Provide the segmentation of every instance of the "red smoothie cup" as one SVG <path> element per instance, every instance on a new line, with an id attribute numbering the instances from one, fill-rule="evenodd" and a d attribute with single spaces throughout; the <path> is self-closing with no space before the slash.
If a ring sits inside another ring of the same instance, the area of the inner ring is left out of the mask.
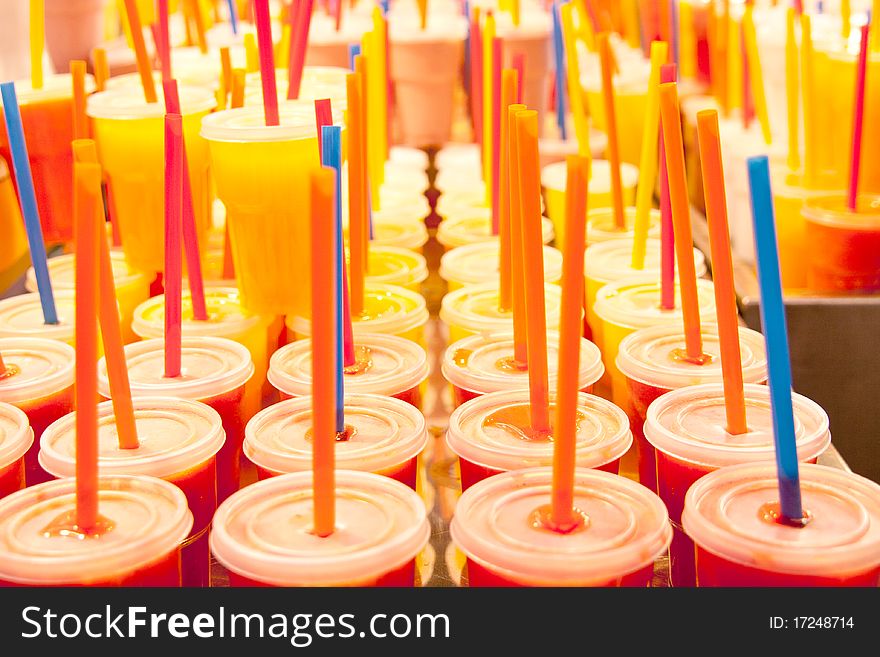
<path id="1" fill-rule="evenodd" d="M 425 418 L 419 410 L 410 404 L 394 398 L 370 394 L 351 393 L 345 395 L 345 412 L 346 436 L 336 442 L 336 466 L 341 469 L 375 473 L 393 478 L 415 489 L 418 457 L 427 444 L 428 436 Z M 312 471 L 312 397 L 290 399 L 271 406 L 256 415 L 247 425 L 243 450 L 248 459 L 256 465 L 258 475 L 261 480 L 287 473 Z"/>
<path id="2" fill-rule="evenodd" d="M 0 300 L 0 338 L 19 337 L 41 338 L 58 340 L 75 346 L 74 324 L 75 310 L 75 290 L 54 290 L 53 295 L 58 316 L 58 324 L 46 324 L 43 313 L 39 294 L 35 292 L 17 295 Z"/>
<path id="3" fill-rule="evenodd" d="M 643 429 L 648 407 L 655 399 L 672 390 L 692 385 L 722 382 L 721 354 L 717 325 L 702 325 L 703 352 L 707 359 L 701 365 L 686 359 L 686 345 L 682 328 L 673 326 L 661 326 L 641 329 L 623 339 L 619 347 L 616 363 L 618 369 L 626 378 L 631 402 L 627 409 L 637 448 L 639 481 L 657 493 L 655 449 L 645 438 Z M 739 328 L 742 373 L 744 383 L 764 383 L 767 379 L 767 368 L 763 335 L 748 328 Z"/>
<path id="4" fill-rule="evenodd" d="M 665 506 L 657 496 L 635 482 L 606 472 L 578 468 L 575 473 L 574 505 L 584 519 L 583 526 L 569 533 L 558 533 L 545 528 L 536 519 L 536 512 L 551 504 L 552 468 L 533 468 L 513 471 L 484 480 L 463 493 L 457 504 L 450 526 L 451 540 L 466 555 L 470 587 L 574 586 L 581 587 L 646 587 L 653 577 L 654 563 L 665 551 L 670 541 L 671 531 Z"/>
<path id="5" fill-rule="evenodd" d="M 0 499 L 25 487 L 25 475 L 24 458 L 34 441 L 33 432 L 28 422 L 28 418 L 24 412 L 12 405 L 0 403 Z"/>
<path id="6" fill-rule="evenodd" d="M 366 472 L 336 470 L 336 529 L 329 537 L 318 537 L 312 532 L 313 512 L 312 472 L 302 472 L 275 477 L 244 488 L 222 504 L 215 515 L 210 540 L 213 556 L 230 571 L 230 586 L 292 587 L 308 586 L 410 587 L 414 584 L 415 558 L 426 546 L 430 536 L 430 528 L 423 501 L 413 490 L 394 480 Z"/>
<path id="7" fill-rule="evenodd" d="M 551 436 L 531 436 L 529 430 L 529 389 L 487 394 L 461 405 L 450 417 L 446 438 L 447 445 L 460 459 L 462 489 L 466 490 L 486 478 L 508 471 L 552 465 L 554 445 Z M 580 393 L 578 401 L 578 414 L 575 453 L 577 467 L 584 469 L 593 468 L 617 474 L 620 460 L 633 443 L 626 414 L 610 402 L 596 396 Z M 555 395 L 551 395 L 551 417 L 554 417 Z"/>
<path id="8" fill-rule="evenodd" d="M 181 583 L 181 544 L 189 533 L 194 520 L 186 498 L 179 488 L 163 480 L 145 476 L 104 475 L 99 478 L 98 498 L 100 519 L 109 529 L 93 535 L 78 534 L 75 525 L 75 480 L 71 478 L 55 480 L 27 488 L 0 500 L 0 587 L 9 586 L 43 587 L 52 586 L 155 587 L 178 587 Z"/>
<path id="9" fill-rule="evenodd" d="M 158 477 L 179 487 L 186 496 L 193 518 L 192 531 L 181 540 L 182 582 L 184 586 L 208 586 L 210 582 L 208 532 L 216 507 L 216 456 L 222 447 L 225 437 L 220 418 L 215 410 L 199 402 L 180 399 L 154 397 L 133 399 L 139 444 L 137 449 L 120 449 L 111 401 L 98 404 L 99 420 L 98 440 L 99 472 L 103 475 L 125 474 Z M 76 465 L 75 445 L 76 439 L 75 412 L 57 421 L 47 429 L 41 441 L 40 462 L 44 469 L 57 477 L 73 477 Z"/>
<path id="10" fill-rule="evenodd" d="M 778 522 L 778 486 L 775 464 L 767 463 L 725 467 L 703 477 L 692 486 L 686 497 L 683 518 L 684 527 L 696 544 L 697 582 L 699 586 L 774 587 L 877 587 L 880 582 L 880 485 L 850 472 L 812 464 L 802 464 L 799 469 L 803 507 L 810 520 L 800 528 Z"/>
<path id="11" fill-rule="evenodd" d="M 696 480 L 708 473 L 728 465 L 773 461 L 775 457 L 772 416 L 769 390 L 765 385 L 749 384 L 744 385 L 748 433 L 733 436 L 726 431 L 726 416 L 722 384 L 705 384 L 678 389 L 661 396 L 650 405 L 644 427 L 645 438 L 656 448 L 658 494 L 667 506 L 674 531 L 670 552 L 670 569 L 673 586 L 691 586 L 695 585 L 694 544 L 680 526 L 687 491 Z M 827 448 L 831 441 L 827 414 L 817 403 L 792 392 L 798 459 L 803 462 L 814 462 Z"/>

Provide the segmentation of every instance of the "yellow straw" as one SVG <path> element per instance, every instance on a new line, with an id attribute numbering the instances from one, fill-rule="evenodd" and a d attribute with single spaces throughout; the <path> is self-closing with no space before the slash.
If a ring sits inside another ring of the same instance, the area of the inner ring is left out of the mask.
<path id="1" fill-rule="evenodd" d="M 577 57 L 576 42 L 573 24 L 572 6 L 569 2 L 560 6 L 560 16 L 565 48 L 568 95 L 574 122 L 579 155 L 589 158 L 591 156 L 589 127 L 584 106 L 584 101 L 580 78 L 579 62 Z"/>
<path id="2" fill-rule="evenodd" d="M 44 0 L 30 0 L 30 45 L 31 67 L 31 85 L 33 89 L 43 89 L 44 81 L 43 69 L 44 33 L 45 18 L 44 15 Z"/>
<path id="3" fill-rule="evenodd" d="M 848 41 L 849 36 L 851 29 L 851 4 L 850 0 L 841 0 L 840 10 L 841 16 L 841 34 L 844 41 Z"/>
<path id="4" fill-rule="evenodd" d="M 680 74 L 682 78 L 691 79 L 697 77 L 695 30 L 694 26 L 692 5 L 688 2 L 682 2 L 679 6 L 679 56 L 681 68 Z"/>
<path id="5" fill-rule="evenodd" d="M 519 26 L 521 21 L 521 4 L 520 0 L 510 0 L 510 4 L 509 9 L 512 21 L 514 26 Z"/>
<path id="6" fill-rule="evenodd" d="M 259 70 L 259 56 L 254 34 L 252 33 L 246 33 L 244 36 L 244 45 L 246 56 L 246 73 L 252 73 Z"/>
<path id="7" fill-rule="evenodd" d="M 880 51 L 880 39 L 877 34 L 878 30 L 871 29 L 869 35 L 871 47 L 871 52 L 876 52 Z M 880 16 L 880 0 L 874 0 L 872 6 L 872 11 L 871 16 L 874 17 Z"/>
<path id="8" fill-rule="evenodd" d="M 631 48 L 638 49 L 641 47 L 640 34 L 639 15 L 638 0 L 625 0 L 623 7 L 624 15 L 624 21 L 627 43 Z M 681 5 L 683 9 L 685 5 Z"/>
<path id="9" fill-rule="evenodd" d="M 749 68 L 750 84 L 756 112 L 762 131 L 765 144 L 770 145 L 772 141 L 772 136 L 767 107 L 760 58 L 758 50 L 752 7 L 747 5 L 743 19 L 743 31 Z"/>
<path id="10" fill-rule="evenodd" d="M 389 153 L 388 118 L 388 78 L 387 33 L 388 26 L 387 21 L 380 7 L 376 6 L 373 11 L 374 30 L 376 42 L 376 51 L 378 58 L 377 67 L 380 93 L 378 99 L 378 110 L 380 115 L 378 129 L 380 149 L 378 156 L 380 183 L 385 183 L 385 170 L 384 166 Z"/>
<path id="11" fill-rule="evenodd" d="M 727 41 L 727 59 L 728 63 L 727 76 L 728 85 L 727 94 L 730 109 L 742 108 L 742 86 L 743 64 L 740 35 L 740 24 L 734 19 L 728 16 L 726 23 Z"/>
<path id="12" fill-rule="evenodd" d="M 805 188 L 814 189 L 817 183 L 816 158 L 815 114 L 812 105 L 814 96 L 813 59 L 813 46 L 811 32 L 811 20 L 809 14 L 803 12 L 801 19 L 802 46 L 801 51 L 802 89 L 804 116 L 804 176 Z"/>
<path id="13" fill-rule="evenodd" d="M 785 57 L 786 75 L 786 90 L 788 118 L 788 166 L 793 171 L 799 170 L 801 165 L 799 135 L 800 130 L 799 113 L 799 94 L 800 90 L 798 64 L 798 52 L 795 29 L 795 9 L 791 6 L 787 12 Z"/>
<path id="14" fill-rule="evenodd" d="M 278 68 L 287 68 L 289 65 L 291 38 L 291 26 L 289 22 L 285 22 L 282 27 L 281 38 L 277 47 L 276 61 L 279 65 Z"/>
<path id="15" fill-rule="evenodd" d="M 485 183 L 485 201 L 487 206 L 492 204 L 493 176 L 493 76 L 493 41 L 496 34 L 496 24 L 494 16 L 491 12 L 487 14 L 482 32 L 483 44 L 482 54 L 483 76 L 483 137 L 482 141 L 483 151 L 483 179 Z"/>
<path id="16" fill-rule="evenodd" d="M 574 4 L 576 8 L 578 16 L 578 34 L 584 41 L 588 48 L 592 51 L 596 51 L 596 41 L 594 32 L 584 0 L 574 0 Z M 565 5 L 562 5 L 560 9 L 564 9 Z"/>

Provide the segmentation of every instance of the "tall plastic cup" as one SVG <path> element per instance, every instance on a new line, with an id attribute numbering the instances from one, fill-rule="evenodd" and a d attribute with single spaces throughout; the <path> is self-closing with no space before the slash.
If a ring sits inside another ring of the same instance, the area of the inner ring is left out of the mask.
<path id="1" fill-rule="evenodd" d="M 522 102 L 530 108 L 538 111 L 538 125 L 543 126 L 547 103 L 549 75 L 551 69 L 552 35 L 552 21 L 549 13 L 534 6 L 525 6 L 518 25 L 514 25 L 509 12 L 496 12 L 496 33 L 503 43 L 502 68 L 512 68 L 517 56 L 522 56 L 525 62 L 524 79 L 520 83 L 522 90 Z"/>
<path id="2" fill-rule="evenodd" d="M 211 519 L 217 507 L 215 458 L 225 439 L 220 416 L 213 409 L 202 403 L 180 399 L 155 397 L 133 399 L 139 447 L 134 449 L 120 449 L 112 402 L 104 402 L 98 405 L 99 420 L 98 447 L 99 472 L 103 475 L 146 475 L 158 477 L 177 486 L 185 495 L 194 519 L 191 530 L 181 544 L 182 580 L 184 586 L 208 586 L 210 582 L 208 535 Z M 76 465 L 76 439 L 75 412 L 55 421 L 43 434 L 39 459 L 43 469 L 60 478 L 74 477 Z"/>
<path id="3" fill-rule="evenodd" d="M 458 501 L 450 527 L 452 541 L 466 555 L 470 586 L 520 587 L 535 586 L 647 587 L 653 577 L 654 563 L 669 546 L 671 531 L 666 510 L 659 498 L 639 484 L 606 472 L 579 468 L 575 471 L 574 506 L 584 517 L 583 527 L 569 533 L 549 531 L 535 521 L 536 512 L 551 504 L 551 468 L 532 468 L 508 472 L 485 480 L 467 490 Z"/>
<path id="4" fill-rule="evenodd" d="M 331 15 L 315 11 L 310 24 L 308 44 L 306 51 L 305 62 L 307 66 L 329 66 L 346 68 L 350 66 L 350 58 L 349 49 L 351 45 L 360 43 L 365 33 L 372 28 L 372 23 L 367 15 L 352 11 L 342 11 L 340 29 L 336 28 L 335 18 Z"/>
<path id="5" fill-rule="evenodd" d="M 81 60 L 88 61 L 94 48 L 103 40 L 105 21 L 105 0 L 45 0 L 45 29 L 46 45 L 56 70 L 61 71 L 66 70 L 72 60 Z"/>
<path id="6" fill-rule="evenodd" d="M 414 292 L 419 292 L 422 284 L 428 277 L 428 267 L 425 258 L 421 255 L 405 248 L 371 245 L 368 256 L 366 280 L 373 283 L 401 286 Z"/>
<path id="7" fill-rule="evenodd" d="M 71 477 L 30 487 L 0 500 L 0 586 L 35 587 L 58 586 L 150 587 L 177 587 L 181 585 L 181 544 L 189 533 L 194 518 L 187 506 L 187 499 L 178 487 L 154 477 L 105 475 L 98 480 L 98 502 L 101 522 L 105 530 L 94 534 L 79 533 L 75 525 L 75 479 Z"/>
<path id="8" fill-rule="evenodd" d="M 693 541 L 682 530 L 681 517 L 687 491 L 703 475 L 727 465 L 773 461 L 775 452 L 769 389 L 764 385 L 745 384 L 747 424 L 749 431 L 741 435 L 731 435 L 726 430 L 725 405 L 722 384 L 705 384 L 678 389 L 661 396 L 649 406 L 644 428 L 645 438 L 656 448 L 658 493 L 668 508 L 675 532 L 670 550 L 671 579 L 674 586 L 693 586 L 695 582 Z M 798 458 L 804 462 L 814 462 L 831 442 L 828 417 L 821 407 L 805 397 L 792 393 Z"/>
<path id="9" fill-rule="evenodd" d="M 30 449 L 34 441 L 34 435 L 27 416 L 22 410 L 10 404 L 0 402 L 0 499 L 12 493 L 25 487 L 25 471 L 24 456 Z"/>
<path id="10" fill-rule="evenodd" d="M 0 253 L 0 286 L 7 290 L 19 276 L 29 255 L 28 245 L 23 221 L 15 189 L 12 180 L 10 170 L 5 160 L 0 155 L 0 216 L 4 216 L 4 221 L 0 225 L 0 243 L 4 244 L 4 248 Z"/>
<path id="11" fill-rule="evenodd" d="M 454 291 L 468 285 L 497 282 L 499 277 L 500 241 L 494 240 L 454 248 L 446 252 L 441 259 L 439 273 L 448 283 L 449 290 Z M 548 283 L 559 284 L 562 274 L 562 253 L 555 248 L 543 246 L 544 280 Z"/>
<path id="12" fill-rule="evenodd" d="M 492 234 L 491 209 L 477 206 L 457 206 L 444 209 L 446 213 L 437 230 L 437 240 L 447 250 L 467 245 L 495 241 L 499 238 Z M 549 244 L 554 238 L 554 226 L 550 220 L 542 217 L 542 240 L 544 244 Z M 438 213 L 442 213 L 438 205 Z"/>
<path id="13" fill-rule="evenodd" d="M 380 246 L 385 246 L 408 249 L 417 253 L 421 253 L 429 238 L 427 229 L 423 221 L 417 222 L 400 221 L 384 218 L 388 215 L 383 212 L 383 218 L 377 221 L 374 213 L 373 236 L 371 243 Z"/>

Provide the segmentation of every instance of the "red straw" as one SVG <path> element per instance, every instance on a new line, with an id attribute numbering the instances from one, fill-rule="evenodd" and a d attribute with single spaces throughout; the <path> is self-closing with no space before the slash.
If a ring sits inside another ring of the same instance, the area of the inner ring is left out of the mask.
<path id="1" fill-rule="evenodd" d="M 158 0 L 158 23 L 157 27 L 158 35 L 158 40 L 157 47 L 160 63 L 163 82 L 172 79 L 172 72 L 169 29 L 168 0 Z"/>
<path id="2" fill-rule="evenodd" d="M 740 27 L 740 44 L 742 64 L 742 120 L 744 129 L 748 129 L 754 118 L 754 105 L 751 87 L 750 76 L 750 68 L 747 53 L 744 28 Z"/>
<path id="3" fill-rule="evenodd" d="M 513 56 L 512 66 L 517 72 L 517 78 L 519 82 L 517 90 L 517 95 L 516 104 L 523 104 L 523 89 L 525 85 L 526 53 L 518 53 Z"/>
<path id="4" fill-rule="evenodd" d="M 341 29 L 342 10 L 342 0 L 334 0 L 334 10 L 335 28 L 337 32 Z"/>
<path id="5" fill-rule="evenodd" d="M 275 75 L 273 47 L 268 0 L 254 0 L 254 9 L 259 51 L 265 120 L 266 126 L 275 126 L 279 125 L 278 101 Z"/>
<path id="6" fill-rule="evenodd" d="M 493 160 L 492 167 L 493 174 L 492 179 L 492 235 L 499 235 L 500 219 L 499 196 L 500 191 L 499 182 L 500 148 L 500 115 L 501 95 L 502 39 L 495 37 L 492 44 L 493 49 L 492 114 L 493 123 L 492 128 L 492 156 Z"/>
<path id="7" fill-rule="evenodd" d="M 181 373 L 181 286 L 182 273 L 181 252 L 181 217 L 183 213 L 183 144 L 182 117 L 178 114 L 166 114 L 165 119 L 165 303 L 165 376 L 169 378 L 179 377 Z"/>
<path id="8" fill-rule="evenodd" d="M 862 143 L 867 65 L 867 56 L 870 26 L 867 24 L 861 27 L 861 38 L 857 72 L 856 86 L 855 111 L 853 127 L 851 163 L 848 192 L 848 207 L 852 212 L 857 212 L 857 202 Z"/>
<path id="9" fill-rule="evenodd" d="M 330 99 L 322 99 L 314 101 L 316 117 L 317 134 L 319 153 L 319 161 L 323 161 L 323 145 L 322 130 L 323 126 L 332 126 L 332 109 Z"/>
<path id="10" fill-rule="evenodd" d="M 290 100 L 297 99 L 299 95 L 305 58 L 314 0 L 300 0 L 290 13 L 291 33 L 291 43 L 288 67 L 288 93 L 287 98 Z"/>
<path id="11" fill-rule="evenodd" d="M 659 159 L 661 230 L 661 308 L 668 310 L 675 309 L 674 299 L 675 254 L 674 245 L 674 234 L 668 181 L 668 177 L 663 134 L 661 129 L 659 136 Z M 660 79 L 661 83 L 674 82 L 676 78 L 676 64 L 667 64 L 662 66 Z"/>
<path id="12" fill-rule="evenodd" d="M 479 21 L 479 8 L 475 8 L 473 14 L 470 25 L 470 63 L 471 67 L 470 74 L 471 111 L 475 140 L 480 146 L 480 152 L 482 153 L 483 132 L 482 119 L 483 115 L 482 80 L 482 39 Z"/>

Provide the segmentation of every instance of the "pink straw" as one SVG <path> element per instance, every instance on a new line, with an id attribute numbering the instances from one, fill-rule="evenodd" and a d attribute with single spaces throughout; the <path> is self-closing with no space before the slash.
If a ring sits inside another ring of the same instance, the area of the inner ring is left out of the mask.
<path id="1" fill-rule="evenodd" d="M 182 336 L 181 319 L 181 301 L 182 273 L 181 250 L 181 220 L 183 205 L 183 144 L 182 117 L 178 114 L 166 114 L 165 119 L 165 303 L 165 376 L 169 378 L 179 377 L 181 373 L 181 342 Z"/>
<path id="2" fill-rule="evenodd" d="M 858 63 L 856 85 L 855 111 L 853 129 L 851 163 L 848 192 L 848 206 L 851 211 L 857 212 L 857 205 L 858 189 L 861 158 L 862 138 L 864 118 L 865 91 L 866 85 L 867 59 L 869 32 L 869 23 L 861 27 L 861 39 Z"/>
<path id="3" fill-rule="evenodd" d="M 747 55 L 745 39 L 745 31 L 740 28 L 740 39 L 742 66 L 742 116 L 743 128 L 747 130 L 751 124 L 754 118 L 754 106 L 750 78 L 751 74 Z"/>
<path id="4" fill-rule="evenodd" d="M 492 235 L 499 235 L 500 218 L 499 214 L 500 188 L 499 183 L 500 177 L 499 173 L 500 163 L 500 114 L 501 94 L 502 42 L 500 38 L 494 37 L 492 45 L 493 50 L 492 113 L 492 172 Z"/>
<path id="5" fill-rule="evenodd" d="M 331 99 L 320 99 L 314 101 L 316 118 L 318 144 L 319 150 L 319 159 L 323 157 L 323 148 L 322 127 L 333 125 L 332 116 Z"/>
<path id="6" fill-rule="evenodd" d="M 170 80 L 172 76 L 171 53 L 170 48 L 169 25 L 168 0 L 158 0 L 158 39 L 157 48 L 160 61 L 162 77 L 163 82 Z"/>
<path id="7" fill-rule="evenodd" d="M 343 0 L 334 0 L 334 9 L 335 29 L 338 33 L 341 27 L 342 9 Z"/>
<path id="8" fill-rule="evenodd" d="M 661 219 L 661 308 L 669 310 L 675 308 L 674 295 L 675 259 L 673 226 L 665 150 L 662 130 L 661 129 L 659 148 L 660 203 Z M 666 64 L 661 67 L 661 82 L 676 82 L 676 64 Z"/>
<path id="9" fill-rule="evenodd" d="M 277 126 L 280 122 L 279 118 L 273 47 L 268 0 L 254 0 L 254 18 L 256 24 L 264 105 L 265 121 L 266 126 Z"/>
<path id="10" fill-rule="evenodd" d="M 517 72 L 517 78 L 520 82 L 517 86 L 517 104 L 523 104 L 523 89 L 525 85 L 525 79 L 526 57 L 525 53 L 518 53 L 513 56 L 513 67 Z"/>
<path id="11" fill-rule="evenodd" d="M 297 99 L 299 95 L 305 58 L 314 0 L 302 0 L 296 4 L 290 14 L 291 32 L 291 43 L 288 67 L 288 92 L 287 99 L 292 100 Z"/>
<path id="12" fill-rule="evenodd" d="M 470 24 L 470 62 L 471 68 L 470 73 L 471 111 L 475 140 L 479 145 L 482 154 L 483 132 L 482 120 L 483 114 L 483 103 L 482 92 L 483 88 L 482 73 L 482 38 L 480 24 L 476 18 L 472 18 Z"/>

